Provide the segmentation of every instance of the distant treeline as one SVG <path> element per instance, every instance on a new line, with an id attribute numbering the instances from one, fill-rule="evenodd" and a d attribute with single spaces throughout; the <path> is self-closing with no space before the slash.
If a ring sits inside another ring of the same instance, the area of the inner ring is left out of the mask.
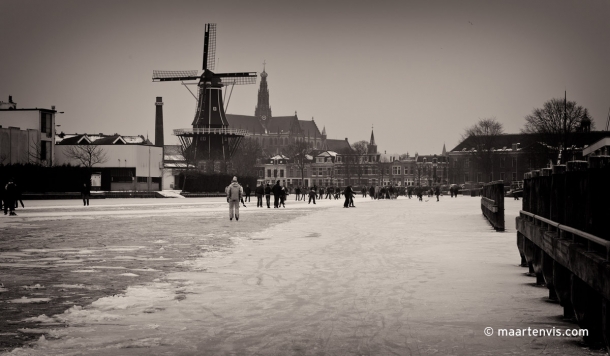
<path id="1" fill-rule="evenodd" d="M 212 174 L 206 174 L 194 171 L 192 172 L 187 172 L 186 181 L 184 181 L 184 173 L 180 173 L 180 179 L 185 182 L 183 189 L 184 192 L 197 193 L 202 192 L 206 193 L 219 192 L 224 192 L 226 187 L 230 184 L 234 174 L 224 174 L 220 173 Z M 238 176 L 238 182 L 244 187 L 248 184 L 254 190 L 257 181 L 256 177 L 242 176 Z"/>
<path id="2" fill-rule="evenodd" d="M 37 193 L 52 192 L 80 192 L 83 183 L 88 181 L 90 176 L 90 170 L 85 167 L 72 166 L 68 165 L 46 167 L 32 164 L 15 164 L 11 165 L 0 165 L 0 183 L 3 188 L 7 181 L 12 178 L 22 192 L 33 192 Z"/>

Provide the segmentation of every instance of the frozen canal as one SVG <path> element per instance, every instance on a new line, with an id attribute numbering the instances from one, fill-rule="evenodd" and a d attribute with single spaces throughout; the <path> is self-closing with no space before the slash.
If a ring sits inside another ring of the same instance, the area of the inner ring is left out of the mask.
<path id="1" fill-rule="evenodd" d="M 77 201 L 33 202 L 14 219 L 0 217 L 3 246 L 0 256 L 1 273 L 30 273 L 28 285 L 38 284 L 45 290 L 103 287 L 106 279 L 128 288 L 115 295 L 99 296 L 85 302 L 76 295 L 66 303 L 65 312 L 53 315 L 40 312 L 19 333 L 44 333 L 32 346 L 13 350 L 15 355 L 532 355 L 603 355 L 602 351 L 592 351 L 580 344 L 581 338 L 484 336 L 484 328 L 577 328 L 561 319 L 562 308 L 546 301 L 547 289 L 534 286 L 535 278 L 526 276 L 527 269 L 520 267 L 514 223 L 521 201 L 506 200 L 507 232 L 497 234 L 482 217 L 478 198 L 443 198 L 424 202 L 402 198 L 390 201 L 373 201 L 356 198 L 356 209 L 342 209 L 342 202 L 323 200 L 315 206 L 289 200 L 286 209 L 257 209 L 254 202 L 242 209 L 240 222 L 229 222 L 227 204 L 220 199 L 93 200 L 90 208 L 81 208 Z M 8 299 L 0 292 L 0 312 L 5 313 L 19 303 L 18 294 Z M 46 281 L 44 275 L 58 269 L 63 272 Z M 16 244 L 7 244 L 7 232 L 16 237 Z M 44 295 L 53 302 L 62 295 Z"/>

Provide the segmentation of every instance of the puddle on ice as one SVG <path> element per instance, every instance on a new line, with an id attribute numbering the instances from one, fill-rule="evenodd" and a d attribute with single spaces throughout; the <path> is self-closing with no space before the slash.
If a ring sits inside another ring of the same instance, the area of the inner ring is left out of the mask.
<path id="1" fill-rule="evenodd" d="M 139 275 L 132 273 L 123 273 L 118 275 L 123 276 L 136 277 L 140 276 Z"/>

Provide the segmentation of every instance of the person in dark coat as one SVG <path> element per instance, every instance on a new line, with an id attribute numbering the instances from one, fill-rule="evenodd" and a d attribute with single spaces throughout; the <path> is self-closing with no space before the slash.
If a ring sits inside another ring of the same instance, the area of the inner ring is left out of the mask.
<path id="1" fill-rule="evenodd" d="M 440 188 L 438 185 L 435 189 L 435 194 L 437 199 L 437 203 L 439 200 L 440 192 Z"/>
<path id="2" fill-rule="evenodd" d="M 263 207 L 263 199 L 262 201 L 263 196 L 265 193 L 265 189 L 263 183 L 260 183 L 262 184 L 255 189 L 255 193 L 257 198 L 257 207 Z"/>
<path id="3" fill-rule="evenodd" d="M 22 193 L 23 189 L 22 189 L 21 185 L 16 185 L 16 189 L 14 201 L 15 206 L 15 210 L 19 208 L 19 203 L 20 203 L 22 208 L 25 208 L 22 199 Z"/>
<path id="4" fill-rule="evenodd" d="M 90 194 L 90 185 L 85 182 L 84 182 L 81 188 L 81 196 L 83 201 L 83 205 L 86 206 L 90 205 L 89 204 Z"/>
<path id="5" fill-rule="evenodd" d="M 244 193 L 245 197 L 244 198 L 244 202 L 246 201 L 250 202 L 251 188 L 250 189 L 249 184 L 246 184 L 246 187 L 244 189 Z"/>
<path id="6" fill-rule="evenodd" d="M 298 185 L 295 189 L 295 200 L 299 201 L 300 200 L 301 190 L 299 186 Z"/>
<path id="7" fill-rule="evenodd" d="M 343 193 L 345 198 L 344 204 L 344 208 L 348 208 L 352 206 L 355 207 L 353 204 L 353 196 L 355 193 L 351 187 L 351 186 L 348 185 L 345 189 Z"/>
<path id="8" fill-rule="evenodd" d="M 287 191 L 285 187 L 282 186 L 281 189 L 280 196 L 280 200 L 279 205 L 283 206 L 285 209 L 285 203 L 287 195 Z"/>
<path id="9" fill-rule="evenodd" d="M 270 208 L 270 200 L 271 188 L 269 184 L 267 184 L 264 191 L 267 205 L 268 208 Z"/>
<path id="10" fill-rule="evenodd" d="M 316 191 L 315 187 L 312 187 L 309 192 L 309 203 L 308 203 L 309 205 L 312 201 L 313 199 L 313 203 L 315 206 L 316 202 Z"/>
<path id="11" fill-rule="evenodd" d="M 14 179 L 10 178 L 4 188 L 4 215 L 7 215 L 10 210 L 10 216 L 16 216 L 16 213 L 14 212 L 15 206 L 15 199 L 17 192 L 17 187 L 15 183 L 14 184 Z"/>
<path id="12" fill-rule="evenodd" d="M 279 208 L 280 203 L 279 201 L 281 193 L 282 188 L 280 185 L 280 181 L 278 180 L 277 179 L 276 183 L 272 189 L 272 192 L 274 196 L 274 208 Z"/>

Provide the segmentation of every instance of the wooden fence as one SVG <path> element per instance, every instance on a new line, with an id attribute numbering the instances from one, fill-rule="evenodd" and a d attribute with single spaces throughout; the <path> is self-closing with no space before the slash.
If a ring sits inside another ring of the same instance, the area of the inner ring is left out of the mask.
<path id="1" fill-rule="evenodd" d="M 481 208 L 483 214 L 494 228 L 497 231 L 505 231 L 504 198 L 504 185 L 502 181 L 497 181 L 495 182 L 491 182 L 484 185 L 481 190 Z"/>
<path id="2" fill-rule="evenodd" d="M 517 243 L 522 259 L 522 265 L 529 266 L 531 274 L 536 276 L 537 284 L 545 285 L 549 290 L 549 298 L 558 302 L 563 307 L 564 317 L 575 319 L 580 327 L 588 330 L 589 335 L 583 340 L 592 344 L 605 342 L 607 349 L 610 350 L 610 260 L 610 157 L 606 156 L 589 157 L 589 161 L 575 161 L 562 165 L 532 171 L 524 175 L 522 210 L 516 220 L 517 234 Z"/>

